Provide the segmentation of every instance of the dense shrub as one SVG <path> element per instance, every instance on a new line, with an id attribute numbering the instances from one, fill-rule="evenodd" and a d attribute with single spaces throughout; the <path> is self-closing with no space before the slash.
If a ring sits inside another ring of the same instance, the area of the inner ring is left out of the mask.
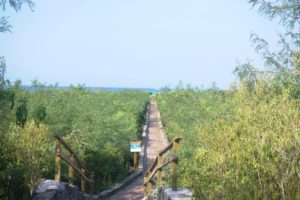
<path id="1" fill-rule="evenodd" d="M 64 89 L 60 89 L 55 86 L 45 86 L 35 82 L 32 87 L 25 90 L 19 88 L 15 88 L 14 93 L 16 100 L 16 106 L 12 109 L 7 122 L 7 128 L 1 137 L 1 149 L 4 153 L 0 158 L 0 199 L 27 199 L 29 194 L 37 180 L 41 178 L 54 178 L 54 150 L 55 146 L 52 134 L 60 134 L 72 147 L 79 156 L 85 163 L 89 171 L 95 173 L 95 192 L 99 191 L 121 180 L 128 174 L 132 158 L 129 149 L 130 140 L 137 139 L 142 130 L 145 119 L 144 117 L 149 99 L 149 93 L 138 91 L 127 91 L 113 92 L 105 91 L 93 92 L 83 87 L 72 87 Z M 64 170 L 62 176 L 63 181 L 67 181 L 67 171 L 66 166 L 63 166 Z M 26 111 L 26 115 L 19 116 L 21 108 Z M 80 182 L 77 175 L 76 183 Z M 18 119 L 22 119 L 22 123 Z"/>
<path id="2" fill-rule="evenodd" d="M 271 90 L 265 82 L 257 83 L 251 92 L 243 87 L 238 90 L 224 92 L 215 90 L 205 91 L 182 90 L 158 94 L 157 99 L 159 108 L 169 137 L 179 134 L 185 137 L 181 144 L 180 177 L 180 185 L 193 188 L 197 199 L 299 199 L 300 159 L 300 137 L 299 133 L 300 123 L 299 102 L 291 97 L 292 88 L 283 88 L 280 94 Z"/>

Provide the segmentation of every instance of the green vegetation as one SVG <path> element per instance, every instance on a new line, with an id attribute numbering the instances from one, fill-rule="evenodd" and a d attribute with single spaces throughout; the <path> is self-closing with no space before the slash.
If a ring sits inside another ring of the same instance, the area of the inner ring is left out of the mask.
<path id="1" fill-rule="evenodd" d="M 176 135 L 182 135 L 184 139 L 181 144 L 180 176 L 180 186 L 194 188 L 197 199 L 300 199 L 299 192 L 300 155 L 299 151 L 300 147 L 299 122 L 300 116 L 299 101 L 291 98 L 291 89 L 284 89 L 283 94 L 277 94 L 264 84 L 257 84 L 253 91 L 249 92 L 246 87 L 242 87 L 238 90 L 222 91 L 213 90 L 207 91 L 179 90 L 167 93 L 162 93 L 157 96 L 158 104 L 168 136 L 172 138 Z"/>
<path id="2" fill-rule="evenodd" d="M 132 158 L 129 149 L 130 140 L 138 138 L 142 130 L 145 119 L 145 113 L 150 94 L 146 92 L 132 91 L 108 92 L 109 91 L 92 92 L 82 87 L 72 87 L 63 90 L 53 86 L 44 86 L 35 81 L 29 91 L 21 89 L 16 85 L 5 84 L 2 88 L 1 95 L 6 98 L 1 98 L 1 110 L 0 114 L 4 113 L 1 122 L 1 129 L 1 139 L 0 172 L 0 199 L 27 199 L 35 183 L 41 178 L 54 178 L 54 153 L 55 145 L 52 135 L 56 133 L 64 137 L 85 163 L 89 171 L 95 172 L 95 187 L 98 192 L 123 179 L 129 172 Z M 67 168 L 65 164 L 62 176 L 63 180 L 67 180 Z M 79 177 L 74 181 L 78 183 Z"/>
<path id="3" fill-rule="evenodd" d="M 216 88 L 206 90 L 178 87 L 175 91 L 165 87 L 156 97 L 166 133 L 170 139 L 177 135 L 183 136 L 180 153 L 180 186 L 193 188 L 197 199 L 300 199 L 299 183 L 300 179 L 300 62 L 300 22 L 299 1 L 291 0 L 268 1 L 262 0 L 248 0 L 251 5 L 258 8 L 261 13 L 271 19 L 279 18 L 280 22 L 286 29 L 286 33 L 279 36 L 278 51 L 271 51 L 268 42 L 253 33 L 251 37 L 257 50 L 265 60 L 265 70 L 258 70 L 250 63 L 241 64 L 234 70 L 240 81 L 225 92 Z M 130 170 L 131 155 L 129 151 L 129 141 L 138 137 L 145 120 L 145 111 L 150 93 L 132 91 L 114 92 L 92 92 L 80 86 L 63 90 L 53 86 L 46 86 L 34 81 L 30 91 L 20 89 L 20 81 L 12 85 L 5 77 L 5 60 L 0 56 L 0 199 L 27 199 L 37 181 L 41 178 L 54 178 L 54 145 L 53 134 L 59 134 L 69 143 L 86 164 L 89 170 L 95 172 L 95 188 L 99 191 L 124 178 Z M 7 1 L 0 0 L 0 6 L 4 8 L 8 2 L 17 12 L 25 2 L 32 9 L 32 1 L 11 0 Z M 8 32 L 11 28 L 5 16 L 0 21 L 0 32 Z M 64 167 L 62 180 L 67 178 L 66 164 Z M 78 183 L 78 178 L 74 181 Z"/>
<path id="4" fill-rule="evenodd" d="M 60 134 L 70 144 L 84 162 L 89 170 L 95 173 L 95 181 L 94 188 L 99 191 L 121 180 L 129 173 L 132 159 L 129 150 L 130 140 L 137 139 L 145 120 L 144 116 L 150 93 L 134 91 L 110 92 L 91 92 L 81 86 L 73 87 L 63 90 L 59 89 L 55 86 L 47 86 L 40 84 L 35 81 L 29 91 L 20 88 L 21 81 L 12 84 L 5 78 L 6 66 L 5 57 L 0 57 L 0 175 L 0 199 L 20 200 L 27 199 L 37 181 L 42 178 L 54 178 L 54 146 L 53 134 Z M 9 6 L 18 12 L 25 3 L 33 11 L 34 3 L 30 0 L 0 0 L 0 6 L 3 11 Z M 0 33 L 11 32 L 12 27 L 8 21 L 8 17 L 2 16 L 0 20 Z M 62 179 L 66 181 L 67 177 L 67 166 L 63 165 Z M 75 183 L 78 183 L 80 177 L 76 176 Z"/>
<path id="5" fill-rule="evenodd" d="M 253 7 L 258 6 L 260 12 L 271 19 L 278 18 L 287 31 L 284 35 L 279 35 L 280 39 L 278 43 L 279 51 L 271 51 L 268 42 L 253 33 L 251 37 L 257 50 L 262 56 L 265 62 L 265 70 L 258 70 L 250 63 L 241 64 L 234 70 L 240 81 L 227 91 L 222 91 L 215 88 L 208 90 L 196 90 L 190 87 L 186 88 L 180 87 L 175 90 L 165 89 L 166 92 L 157 95 L 157 102 L 167 134 L 170 139 L 177 135 L 182 135 L 184 139 L 181 144 L 180 177 L 180 185 L 193 188 L 197 199 L 300 199 L 299 181 L 300 167 L 300 109 L 299 105 L 300 93 L 299 87 L 300 83 L 300 34 L 299 29 L 300 22 L 299 1 L 282 0 L 278 1 L 265 1 L 249 0 Z"/>

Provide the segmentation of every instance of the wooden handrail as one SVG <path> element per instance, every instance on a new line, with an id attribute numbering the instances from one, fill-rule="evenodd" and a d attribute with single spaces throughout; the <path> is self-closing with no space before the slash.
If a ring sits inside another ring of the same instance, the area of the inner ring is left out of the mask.
<path id="1" fill-rule="evenodd" d="M 144 185 L 145 187 L 147 183 L 155 176 L 156 172 L 169 164 L 173 162 L 178 161 L 178 155 L 176 154 L 174 154 L 170 157 L 169 157 L 163 161 L 160 165 L 156 166 L 155 170 L 153 170 L 151 174 L 150 173 L 148 177 L 147 175 L 147 179 L 144 181 Z"/>
<path id="2" fill-rule="evenodd" d="M 165 147 L 165 148 L 160 151 L 159 155 L 161 155 L 161 156 L 171 149 L 173 148 L 174 143 L 179 143 L 180 140 L 182 140 L 182 137 L 178 137 L 178 136 L 174 138 L 173 141 L 174 142 L 169 143 L 169 145 Z"/>
<path id="3" fill-rule="evenodd" d="M 144 188 L 145 196 L 148 196 L 149 192 L 150 194 L 152 189 L 152 184 L 151 182 L 154 176 L 157 174 L 157 177 L 158 185 L 162 185 L 162 168 L 170 164 L 171 163 L 173 163 L 172 176 L 172 190 L 177 190 L 177 177 L 178 159 L 179 147 L 179 143 L 182 138 L 183 137 L 175 137 L 172 142 L 171 142 L 163 149 L 159 152 L 154 161 L 148 169 L 144 177 L 144 182 L 143 184 Z M 175 152 L 169 157 L 163 159 L 163 155 L 173 148 Z"/>
<path id="4" fill-rule="evenodd" d="M 76 166 L 71 160 L 67 158 L 68 157 L 63 154 L 64 153 L 59 153 L 58 156 L 61 158 L 69 165 L 78 173 L 87 181 L 93 183 L 94 181 L 90 179 L 87 177 L 86 177 L 85 173 L 83 173 L 81 169 Z"/>
<path id="5" fill-rule="evenodd" d="M 80 167 L 85 169 L 86 170 L 87 170 L 83 163 L 79 158 L 75 152 L 74 152 L 70 146 L 63 138 L 56 134 L 55 133 L 54 138 L 61 142 L 62 145 L 63 143 L 63 145 L 70 153 L 70 154 L 74 155 L 76 161 L 80 166 Z"/>
<path id="6" fill-rule="evenodd" d="M 158 162 L 158 156 L 157 156 L 154 161 L 148 169 L 145 174 L 146 175 L 150 173 L 152 170 L 153 172 L 153 170 L 157 164 Z"/>
<path id="7" fill-rule="evenodd" d="M 71 147 L 63 138 L 56 134 L 54 137 L 56 140 L 56 146 L 55 167 L 55 180 L 60 183 L 61 177 L 61 160 L 63 160 L 69 165 L 69 169 L 68 173 L 69 177 L 69 184 L 73 184 L 74 171 L 75 171 L 80 174 L 81 178 L 81 191 L 85 192 L 85 181 L 89 182 L 91 184 L 91 188 L 93 188 L 93 182 L 94 184 L 93 176 L 93 172 L 90 179 L 86 176 L 86 172 L 88 171 L 83 163 L 72 149 Z M 70 153 L 69 157 L 65 155 L 62 151 L 61 145 Z"/>
<path id="8" fill-rule="evenodd" d="M 178 136 L 174 138 L 172 142 L 171 142 L 163 149 L 158 153 L 158 155 L 162 156 L 168 151 L 173 148 L 173 144 L 174 142 L 179 143 L 179 142 L 182 138 L 183 137 L 178 137 Z M 158 156 L 157 155 L 154 161 L 148 169 L 146 173 L 146 174 L 150 172 L 148 171 L 153 171 L 153 170 L 157 164 L 158 160 Z"/>

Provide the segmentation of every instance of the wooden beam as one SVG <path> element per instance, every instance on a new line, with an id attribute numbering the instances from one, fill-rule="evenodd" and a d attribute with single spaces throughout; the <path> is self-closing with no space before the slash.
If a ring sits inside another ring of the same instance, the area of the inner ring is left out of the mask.
<path id="1" fill-rule="evenodd" d="M 146 180 L 144 181 L 144 185 L 146 185 L 154 176 L 159 169 L 161 169 L 167 165 L 173 162 L 174 162 L 178 161 L 178 157 L 177 154 L 173 154 L 173 155 L 163 160 L 163 162 L 153 170 L 151 174 L 148 175 Z"/>
<path id="2" fill-rule="evenodd" d="M 148 196 L 148 192 L 147 185 L 144 184 L 143 186 L 144 188 L 144 196 Z M 144 178 L 144 183 L 145 183 L 147 179 L 147 175 L 145 175 Z"/>
<path id="3" fill-rule="evenodd" d="M 138 168 L 138 152 L 134 152 L 134 170 L 137 170 Z"/>
<path id="4" fill-rule="evenodd" d="M 148 169 L 146 173 L 145 172 L 143 187 L 144 185 L 144 196 L 148 196 L 149 192 L 150 194 L 152 190 L 152 185 L 151 180 L 155 175 L 157 172 L 157 177 L 158 185 L 162 185 L 162 168 L 172 163 L 172 190 L 177 190 L 177 177 L 178 163 L 179 143 L 181 139 L 183 138 L 178 136 L 173 139 L 173 141 L 169 143 L 166 147 L 159 152 L 154 161 Z M 161 157 L 167 152 L 172 149 L 173 147 L 174 153 L 173 154 L 165 159 Z"/>
<path id="5" fill-rule="evenodd" d="M 85 187 L 86 183 L 84 178 L 81 176 L 81 191 L 84 192 L 85 192 Z M 85 169 L 82 168 L 81 171 L 84 175 L 85 173 Z M 93 180 L 93 179 L 92 178 L 92 180 Z"/>
<path id="6" fill-rule="evenodd" d="M 68 170 L 68 174 L 69 184 L 72 185 L 73 185 L 74 181 L 74 168 L 70 165 L 69 164 Z M 74 163 L 74 156 L 75 155 L 71 154 L 69 160 L 70 158 L 70 162 Z"/>
<path id="7" fill-rule="evenodd" d="M 146 173 L 145 172 L 146 176 L 148 174 L 149 175 L 151 170 L 152 172 L 153 170 L 156 166 L 158 162 L 158 158 L 156 157 L 154 161 L 148 169 Z"/>
<path id="8" fill-rule="evenodd" d="M 162 155 L 164 154 L 168 151 L 173 148 L 174 143 L 179 143 L 179 142 L 182 138 L 183 137 L 178 137 L 178 136 L 174 138 L 172 142 L 171 142 L 162 150 L 157 154 Z"/>
<path id="9" fill-rule="evenodd" d="M 147 183 L 147 188 L 148 194 L 151 194 L 152 192 L 152 183 L 150 182 Z"/>
<path id="10" fill-rule="evenodd" d="M 94 190 L 94 181 L 90 182 L 90 187 L 91 189 L 90 194 L 93 194 Z M 94 180 L 94 172 L 91 172 L 91 180 Z"/>
<path id="11" fill-rule="evenodd" d="M 162 169 L 160 169 L 162 168 L 158 169 L 157 174 L 157 181 L 159 186 L 163 185 L 162 184 Z M 162 155 L 158 155 L 158 166 L 161 165 L 163 160 L 162 159 Z"/>
<path id="12" fill-rule="evenodd" d="M 61 151 L 61 145 L 60 141 L 56 141 L 55 157 L 55 181 L 56 181 L 60 183 L 61 181 L 61 157 L 60 159 L 59 155 Z"/>
<path id="13" fill-rule="evenodd" d="M 60 152 L 60 154 L 58 154 L 58 156 L 74 168 L 74 170 L 82 176 L 86 181 L 90 182 L 94 182 L 94 181 L 86 177 L 86 175 L 79 169 L 81 168 L 79 168 L 70 160 L 63 154 Z"/>
<path id="14" fill-rule="evenodd" d="M 174 140 L 175 142 L 179 143 L 180 141 L 180 140 L 184 139 L 180 136 L 176 136 Z"/>
<path id="15" fill-rule="evenodd" d="M 172 168 L 172 190 L 175 191 L 177 190 L 177 177 L 178 163 L 178 159 L 171 165 L 173 165 Z M 174 140 L 173 144 L 173 148 L 177 155 L 179 152 L 179 141 Z"/>
<path id="16" fill-rule="evenodd" d="M 173 142 L 175 142 L 179 143 L 179 141 L 183 138 L 178 136 L 174 138 L 172 142 L 171 142 L 162 150 L 157 154 L 163 156 L 163 154 L 164 154 L 168 151 L 173 148 Z M 152 164 L 148 169 L 146 173 L 146 174 L 150 172 L 148 171 L 153 171 L 153 170 L 156 166 L 158 162 L 158 155 L 155 159 L 155 160 Z"/>
<path id="17" fill-rule="evenodd" d="M 70 154 L 73 154 L 76 161 L 80 166 L 80 168 L 85 168 L 83 169 L 87 170 L 83 163 L 79 158 L 76 153 L 72 150 L 71 146 L 61 137 L 57 134 L 53 135 L 53 136 L 56 140 L 60 141 L 63 146 L 68 150 Z"/>

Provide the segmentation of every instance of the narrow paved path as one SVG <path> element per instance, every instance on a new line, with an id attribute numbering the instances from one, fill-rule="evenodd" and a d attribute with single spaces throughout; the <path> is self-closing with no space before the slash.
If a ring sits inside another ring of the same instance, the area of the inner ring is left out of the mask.
<path id="1" fill-rule="evenodd" d="M 157 109 L 156 103 L 152 101 L 150 104 L 148 111 L 148 116 L 146 133 L 146 137 L 144 143 L 144 150 L 142 154 L 144 157 L 144 164 L 143 162 L 144 169 L 144 173 L 148 167 L 152 164 L 160 150 L 165 147 L 168 143 L 168 141 L 164 134 L 160 128 L 160 115 Z M 144 192 L 143 185 L 143 177 L 139 177 L 139 178 L 122 191 L 121 191 L 110 198 L 110 199 L 115 200 L 139 200 L 143 199 Z"/>

